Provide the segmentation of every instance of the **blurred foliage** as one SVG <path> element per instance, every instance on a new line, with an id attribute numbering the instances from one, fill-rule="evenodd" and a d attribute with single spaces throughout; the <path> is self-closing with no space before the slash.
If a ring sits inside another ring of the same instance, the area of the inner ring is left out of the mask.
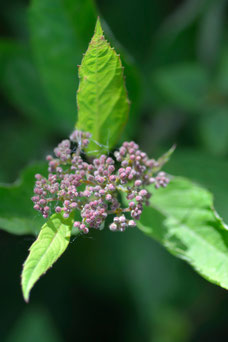
<path id="1" fill-rule="evenodd" d="M 45 308 L 37 306 L 30 306 L 29 308 L 25 309 L 21 316 L 15 324 L 5 342 L 41 342 L 39 341 L 48 342 L 60 342 L 63 340 L 59 336 L 55 328 L 48 312 L 46 312 Z"/>
<path id="2" fill-rule="evenodd" d="M 1 228 L 11 233 L 16 233 L 20 235 L 27 234 L 38 234 L 41 226 L 45 221 L 42 216 L 34 215 L 33 208 L 31 204 L 31 198 L 33 194 L 33 189 L 34 177 L 37 172 L 42 172 L 40 173 L 45 174 L 47 169 L 45 162 L 38 164 L 36 164 L 28 168 L 22 173 L 21 177 L 18 181 L 11 185 L 1 185 L 0 188 L 1 205 L 0 212 L 0 222 Z"/>
<path id="3" fill-rule="evenodd" d="M 180 0 L 159 2 L 154 0 L 112 0 L 82 1 L 58 0 L 39 1 L 13 0 L 2 4 L 0 16 L 0 81 L 1 95 L 0 99 L 1 127 L 0 144 L 2 153 L 0 175 L 0 182 L 11 182 L 15 180 L 23 167 L 36 160 L 42 160 L 58 141 L 70 133 L 77 117 L 75 95 L 77 84 L 77 66 L 92 34 L 96 17 L 99 12 L 108 39 L 117 47 L 124 61 L 127 87 L 132 105 L 129 124 L 125 133 L 125 138 L 134 139 L 151 155 L 158 155 L 176 142 L 178 148 L 165 168 L 170 173 L 187 177 L 205 186 L 214 194 L 216 207 L 220 215 L 228 222 L 228 180 L 228 49 L 227 0 Z M 88 238 L 74 239 L 63 257 L 35 289 L 32 305 L 27 308 L 22 299 L 19 283 L 20 269 L 32 240 L 30 236 L 22 238 L 1 232 L 0 255 L 3 282 L 1 282 L 0 341 L 35 341 L 35 336 L 43 341 L 60 341 L 89 340 L 174 342 L 227 341 L 227 309 L 228 300 L 226 291 L 206 282 L 196 274 L 185 264 L 175 259 L 156 243 L 134 230 L 121 234 L 112 234 L 104 230 Z M 17 212 L 28 195 L 22 193 L 8 210 Z M 30 203 L 26 220 L 30 217 Z M 3 205 L 7 206 L 8 194 Z"/>

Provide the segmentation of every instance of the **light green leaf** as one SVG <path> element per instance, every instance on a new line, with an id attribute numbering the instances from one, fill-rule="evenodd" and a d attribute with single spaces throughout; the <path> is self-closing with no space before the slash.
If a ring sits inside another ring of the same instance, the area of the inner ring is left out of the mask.
<path id="1" fill-rule="evenodd" d="M 35 184 L 35 180 L 34 175 L 37 173 L 46 174 L 47 167 L 47 163 L 40 163 L 27 167 L 22 173 L 20 179 L 13 184 L 5 185 L 0 185 L 0 228 L 8 232 L 19 235 L 26 234 L 38 234 L 40 228 L 44 222 L 42 216 L 35 212 L 31 198 L 33 195 L 33 189 Z"/>
<path id="2" fill-rule="evenodd" d="M 211 194 L 206 190 L 192 183 L 188 180 L 183 178 L 174 178 L 166 188 L 157 190 L 151 198 L 150 206 L 145 208 L 138 226 L 144 232 L 157 240 L 169 250 L 174 255 L 186 261 L 199 273 L 208 280 L 225 288 L 228 289 L 228 228 L 213 208 L 213 199 Z"/>
<path id="3" fill-rule="evenodd" d="M 77 88 L 77 66 L 80 62 L 82 54 L 85 49 L 92 34 L 95 21 L 96 21 L 95 8 L 92 0 L 33 0 L 30 7 L 29 14 L 31 41 L 34 53 L 34 57 L 41 75 L 42 83 L 46 91 L 47 96 L 56 112 L 58 120 L 62 120 L 63 127 L 69 131 L 74 126 L 76 119 L 76 107 L 75 92 Z"/>
<path id="4" fill-rule="evenodd" d="M 73 214 L 68 219 L 64 219 L 61 214 L 53 214 L 48 221 L 44 224 L 36 241 L 31 245 L 29 255 L 24 264 L 22 274 L 22 289 L 24 298 L 28 303 L 30 291 L 34 285 L 41 275 L 45 273 L 62 254 L 68 246 L 70 239 L 73 222 Z"/>
<path id="5" fill-rule="evenodd" d="M 120 144 L 124 141 L 133 139 L 137 133 L 141 116 L 141 112 L 140 108 L 142 104 L 142 97 L 144 94 L 142 89 L 143 83 L 143 79 L 141 71 L 140 71 L 136 62 L 126 49 L 116 38 L 116 37 L 110 27 L 108 26 L 106 21 L 102 21 L 102 28 L 111 46 L 114 46 L 116 51 L 121 57 L 121 61 L 124 68 L 124 73 L 127 91 L 129 99 L 134 99 L 131 104 L 128 117 L 128 121 L 123 133 L 121 137 L 121 141 L 117 142 Z M 117 34 L 116 29 L 115 34 Z"/>
<path id="6" fill-rule="evenodd" d="M 89 146 L 89 151 L 107 151 L 115 145 L 127 121 L 129 109 L 129 102 L 123 76 L 123 68 L 119 57 L 109 43 L 105 40 L 99 19 L 97 21 L 94 35 L 84 56 L 79 71 L 79 76 L 80 82 L 77 96 L 78 110 L 78 117 L 77 128 L 85 131 L 89 131 L 92 135 L 93 142 Z"/>

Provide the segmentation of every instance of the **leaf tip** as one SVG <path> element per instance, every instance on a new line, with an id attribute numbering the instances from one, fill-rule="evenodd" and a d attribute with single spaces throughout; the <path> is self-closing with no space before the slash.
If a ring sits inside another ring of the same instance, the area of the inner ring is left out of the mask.
<path id="1" fill-rule="evenodd" d="M 22 294 L 25 302 L 28 303 L 29 301 L 30 292 L 31 288 L 28 288 L 25 277 L 24 271 L 25 267 L 25 262 L 23 265 L 23 268 L 21 276 L 21 284 Z"/>
<path id="2" fill-rule="evenodd" d="M 95 28 L 95 35 L 99 35 L 103 36 L 103 31 L 101 25 L 100 19 L 98 16 Z"/>
<path id="3" fill-rule="evenodd" d="M 25 302 L 28 304 L 29 302 L 29 293 L 25 293 L 27 294 L 23 293 L 23 297 Z"/>
<path id="4" fill-rule="evenodd" d="M 28 303 L 29 303 L 30 291 L 31 290 L 27 288 L 24 283 L 23 274 L 22 275 L 22 280 L 21 284 L 23 297 L 25 302 Z"/>

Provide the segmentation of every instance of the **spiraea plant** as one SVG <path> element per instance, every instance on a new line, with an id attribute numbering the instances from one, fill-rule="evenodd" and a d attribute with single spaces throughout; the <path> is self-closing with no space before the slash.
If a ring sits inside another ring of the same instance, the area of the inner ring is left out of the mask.
<path id="1" fill-rule="evenodd" d="M 46 221 L 42 227 L 36 240 L 32 245 L 27 259 L 23 265 L 22 280 L 22 287 L 24 298 L 28 302 L 31 289 L 41 275 L 47 271 L 66 249 L 73 234 L 89 234 L 93 229 L 100 230 L 108 228 L 113 232 L 123 232 L 127 229 L 139 229 L 162 244 L 173 254 L 189 262 L 202 276 L 228 289 L 228 236 L 227 227 L 213 208 L 213 200 L 210 193 L 186 179 L 166 175 L 162 168 L 173 152 L 173 148 L 156 160 L 150 157 L 133 141 L 117 144 L 127 121 L 130 103 L 127 94 L 120 57 L 105 39 L 101 25 L 98 18 L 93 37 L 79 67 L 79 88 L 77 92 L 78 118 L 69 138 L 62 141 L 54 150 L 53 155 L 47 155 L 47 176 L 35 171 L 33 202 L 33 207 Z M 2 225 L 9 229 L 11 222 L 2 220 Z"/>

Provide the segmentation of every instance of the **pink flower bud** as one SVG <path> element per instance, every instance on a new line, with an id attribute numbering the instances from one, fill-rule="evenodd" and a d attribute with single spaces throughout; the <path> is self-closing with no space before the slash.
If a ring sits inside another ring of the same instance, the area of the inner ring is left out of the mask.
<path id="1" fill-rule="evenodd" d="M 123 162 L 122 160 L 121 166 L 124 167 L 128 166 L 128 162 L 129 161 L 125 160 Z"/>
<path id="2" fill-rule="evenodd" d="M 117 229 L 117 225 L 115 223 L 111 223 L 113 224 L 110 224 L 109 229 L 112 231 L 116 231 Z"/>
<path id="3" fill-rule="evenodd" d="M 109 165 L 114 164 L 114 160 L 110 157 L 108 157 L 106 161 L 107 164 Z"/>
<path id="4" fill-rule="evenodd" d="M 83 194 L 85 197 L 89 197 L 90 195 L 90 191 L 86 190 L 83 192 Z"/>
<path id="5" fill-rule="evenodd" d="M 65 200 L 64 202 L 64 206 L 66 206 L 66 207 L 70 205 L 70 201 L 69 200 Z"/>
<path id="6" fill-rule="evenodd" d="M 138 186 L 137 187 L 142 185 L 142 181 L 140 180 L 136 180 L 134 184 L 136 185 L 134 186 Z"/>
<path id="7" fill-rule="evenodd" d="M 126 148 L 122 147 L 121 147 L 119 151 L 120 155 L 123 156 L 124 156 L 126 152 Z"/>
<path id="8" fill-rule="evenodd" d="M 116 181 L 116 176 L 114 175 L 112 175 L 109 177 L 110 181 Z"/>
<path id="9" fill-rule="evenodd" d="M 38 202 L 39 200 L 39 196 L 34 196 L 30 199 L 34 202 Z"/>
<path id="10" fill-rule="evenodd" d="M 109 175 L 110 174 L 115 171 L 115 167 L 113 165 L 109 165 L 108 170 Z"/>
<path id="11" fill-rule="evenodd" d="M 123 223 L 124 221 L 125 223 L 126 219 L 124 215 L 123 215 L 119 217 L 119 222 Z"/>
<path id="12" fill-rule="evenodd" d="M 115 190 L 115 186 L 113 184 L 109 184 L 108 187 L 109 190 L 114 191 Z"/>
<path id="13" fill-rule="evenodd" d="M 136 201 L 138 202 L 142 201 L 142 197 L 138 195 L 138 196 L 135 197 Z"/>
<path id="14" fill-rule="evenodd" d="M 144 189 L 142 189 L 139 193 L 140 196 L 146 196 L 147 195 L 147 191 Z"/>
<path id="15" fill-rule="evenodd" d="M 127 176 L 125 172 L 122 172 L 120 175 L 120 179 L 123 179 L 127 177 L 125 176 Z"/>
<path id="16" fill-rule="evenodd" d="M 120 168 L 118 171 L 119 174 L 123 173 L 124 171 L 125 173 L 125 169 L 124 168 Z"/>
<path id="17" fill-rule="evenodd" d="M 136 224 L 134 220 L 130 220 L 128 223 L 129 226 L 136 226 Z"/>
<path id="18" fill-rule="evenodd" d="M 107 194 L 105 198 L 106 198 L 107 201 L 111 201 L 112 199 L 112 198 L 111 194 Z"/>

